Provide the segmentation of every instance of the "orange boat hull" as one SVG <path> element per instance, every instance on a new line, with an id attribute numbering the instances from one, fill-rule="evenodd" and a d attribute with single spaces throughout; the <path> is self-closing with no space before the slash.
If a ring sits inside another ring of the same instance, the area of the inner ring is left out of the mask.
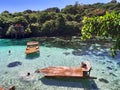
<path id="1" fill-rule="evenodd" d="M 27 42 L 27 47 L 25 52 L 26 54 L 30 54 L 34 53 L 39 52 L 39 42 L 35 41 L 30 41 L 32 42 Z"/>
<path id="2" fill-rule="evenodd" d="M 86 67 L 81 66 L 79 67 L 69 67 L 61 66 L 53 67 L 49 67 L 38 70 L 38 72 L 42 73 L 47 77 L 80 77 L 84 78 L 85 77 L 89 77 L 90 72 L 89 74 L 89 72 L 91 68 L 90 64 L 88 62 L 84 63 L 86 64 Z"/>
<path id="3" fill-rule="evenodd" d="M 1 87 L 0 86 L 0 90 L 5 90 L 5 88 Z"/>
<path id="4" fill-rule="evenodd" d="M 45 76 L 67 76 L 65 77 L 69 76 L 67 77 L 71 76 L 75 77 L 76 76 L 82 77 L 83 75 L 83 73 L 82 68 L 76 68 L 62 67 L 50 67 L 42 69 L 41 68 L 40 72 L 44 73 Z"/>
<path id="5" fill-rule="evenodd" d="M 33 48 L 31 48 L 25 51 L 27 52 L 24 53 L 29 54 L 39 52 L 39 49 Z"/>

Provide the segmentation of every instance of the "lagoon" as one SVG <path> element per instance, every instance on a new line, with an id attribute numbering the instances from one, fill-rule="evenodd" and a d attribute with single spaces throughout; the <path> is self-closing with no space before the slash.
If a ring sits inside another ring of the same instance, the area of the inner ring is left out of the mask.
<path id="1" fill-rule="evenodd" d="M 16 86 L 16 90 L 86 90 L 119 90 L 120 88 L 120 76 L 119 78 L 120 72 L 120 52 L 117 52 L 117 56 L 114 57 L 116 58 L 111 58 L 109 48 L 102 48 L 103 44 L 93 43 L 95 44 L 89 44 L 89 48 L 87 43 L 81 43 L 82 47 L 76 49 L 72 48 L 66 48 L 48 45 L 48 43 L 41 44 L 40 47 L 40 55 L 36 56 L 28 57 L 26 57 L 25 53 L 26 45 L 27 41 L 30 41 L 30 39 L 18 40 L 0 39 L 0 86 L 3 86 L 7 88 L 11 86 Z M 58 79 L 50 78 L 45 78 L 43 74 L 39 74 L 34 72 L 38 69 L 39 69 L 50 66 L 66 66 L 75 67 L 79 66 L 81 61 L 85 61 L 87 60 L 91 63 L 92 67 L 91 76 L 94 76 L 98 78 L 93 80 L 76 79 L 72 79 L 68 78 L 69 79 L 61 78 L 56 78 Z M 13 62 L 20 62 L 15 65 L 16 66 L 11 67 L 7 66 L 11 63 L 15 63 Z M 26 76 L 28 72 L 32 73 L 30 78 L 26 78 Z M 10 50 L 12 51 L 9 55 L 8 51 Z"/>

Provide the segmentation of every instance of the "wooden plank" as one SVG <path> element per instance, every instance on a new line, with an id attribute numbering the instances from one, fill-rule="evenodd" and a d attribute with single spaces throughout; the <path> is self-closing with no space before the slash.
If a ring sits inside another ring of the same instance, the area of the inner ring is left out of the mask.
<path id="1" fill-rule="evenodd" d="M 5 90 L 5 88 L 1 87 L 0 86 L 0 90 Z"/>

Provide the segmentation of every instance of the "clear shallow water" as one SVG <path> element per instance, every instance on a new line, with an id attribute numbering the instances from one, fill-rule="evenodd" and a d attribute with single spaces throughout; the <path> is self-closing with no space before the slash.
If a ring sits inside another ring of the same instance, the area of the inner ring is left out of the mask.
<path id="1" fill-rule="evenodd" d="M 25 53 L 26 45 L 25 46 L 26 41 L 20 40 L 21 41 L 11 40 L 7 40 L 1 39 L 0 42 L 0 85 L 5 87 L 7 88 L 11 86 L 16 86 L 16 90 L 85 90 L 83 89 L 90 90 L 119 90 L 120 88 L 120 76 L 119 78 L 120 72 L 120 52 L 118 52 L 118 55 L 114 58 L 112 58 L 109 54 L 109 49 L 102 49 L 100 44 L 91 44 L 86 50 L 86 46 L 82 47 L 82 49 L 75 50 L 73 49 L 66 49 L 54 47 L 50 47 L 40 46 L 40 56 L 30 57 L 26 57 Z M 93 69 L 91 72 L 91 76 L 94 76 L 98 78 L 94 80 L 73 79 L 67 79 L 63 78 L 51 79 L 46 78 L 41 74 L 39 74 L 35 73 L 36 70 L 42 68 L 50 66 L 76 66 L 76 67 L 80 65 L 80 61 L 81 62 L 85 60 L 89 60 L 91 64 Z M 18 61 L 22 63 L 22 65 L 19 65 L 15 67 L 8 67 L 7 65 L 12 62 L 16 62 L 14 61 Z M 27 79 L 26 75 L 29 71 L 31 73 L 31 77 Z M 9 50 L 11 50 L 11 54 L 8 53 Z"/>

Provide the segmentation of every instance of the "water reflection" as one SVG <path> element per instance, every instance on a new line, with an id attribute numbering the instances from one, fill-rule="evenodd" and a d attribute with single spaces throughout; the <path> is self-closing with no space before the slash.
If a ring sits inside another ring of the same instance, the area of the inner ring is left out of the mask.
<path id="1" fill-rule="evenodd" d="M 26 55 L 26 59 L 33 59 L 41 57 L 40 56 L 40 52 L 35 52 L 37 53 L 27 54 Z"/>

